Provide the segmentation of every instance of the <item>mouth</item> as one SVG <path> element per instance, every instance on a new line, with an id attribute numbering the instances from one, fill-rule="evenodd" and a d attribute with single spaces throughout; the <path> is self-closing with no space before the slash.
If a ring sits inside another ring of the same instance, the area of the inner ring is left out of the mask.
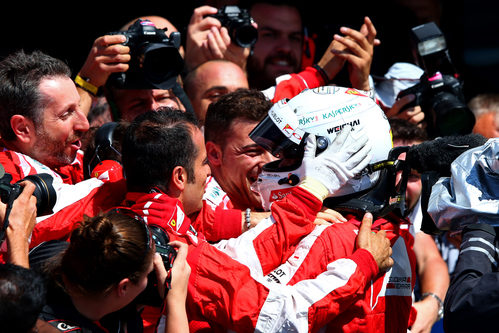
<path id="1" fill-rule="evenodd" d="M 77 150 L 81 148 L 82 144 L 80 139 L 78 139 L 76 140 L 72 142 L 71 141 L 71 146 L 72 148 Z"/>
<path id="2" fill-rule="evenodd" d="M 288 70 L 293 69 L 296 65 L 296 61 L 294 61 L 291 57 L 287 56 L 274 56 L 276 57 L 272 57 L 268 60 L 267 64 L 274 67 L 283 69 Z"/>

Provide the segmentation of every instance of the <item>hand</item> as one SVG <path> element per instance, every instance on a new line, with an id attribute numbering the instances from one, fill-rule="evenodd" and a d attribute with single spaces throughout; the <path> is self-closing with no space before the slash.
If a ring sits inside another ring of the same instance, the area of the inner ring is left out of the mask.
<path id="1" fill-rule="evenodd" d="M 357 238 L 357 247 L 369 251 L 373 256 L 380 270 L 381 271 L 385 271 L 392 267 L 394 263 L 393 259 L 391 258 L 392 250 L 389 239 L 386 236 L 386 232 L 382 230 L 375 232 L 371 230 L 373 217 L 371 213 L 366 213 L 363 218 Z"/>
<path id="2" fill-rule="evenodd" d="M 173 241 L 168 244 L 177 248 L 177 255 L 171 270 L 171 288 L 166 296 L 163 309 L 163 313 L 166 317 L 165 332 L 177 332 L 175 333 L 189 332 L 189 323 L 186 310 L 186 303 L 188 284 L 191 269 L 186 259 L 188 252 L 188 248 L 187 244 L 177 241 Z M 167 275 L 162 262 L 158 263 L 161 274 L 157 275 L 158 281 L 163 281 L 163 284 L 159 283 L 158 285 L 164 285 L 164 281 Z M 160 295 L 164 295 L 163 291 L 159 290 Z"/>
<path id="3" fill-rule="evenodd" d="M 188 245 L 179 241 L 173 241 L 168 244 L 176 248 L 177 252 L 171 271 L 171 289 L 167 291 L 165 283 L 169 272 L 167 272 L 164 266 L 163 261 L 160 255 L 156 253 L 154 259 L 154 267 L 158 283 L 158 290 L 160 295 L 166 295 L 166 302 L 180 303 L 185 304 L 188 282 L 191 270 L 191 268 L 186 259 L 188 252 Z"/>
<path id="4" fill-rule="evenodd" d="M 316 220 L 315 218 L 314 224 L 319 225 L 328 225 L 336 223 L 340 223 L 347 222 L 347 219 L 343 217 L 343 215 L 335 210 L 324 207 L 323 207 L 319 213 L 317 215 Z"/>
<path id="5" fill-rule="evenodd" d="M 316 156 L 316 137 L 310 134 L 307 138 L 303 160 L 301 167 L 304 169 L 304 180 L 311 178 L 320 183 L 327 189 L 327 196 L 332 196 L 344 185 L 366 167 L 371 159 L 371 148 L 366 135 L 359 138 L 353 138 L 350 125 L 346 125 L 340 133 L 336 136 L 334 140 L 320 155 Z"/>
<path id="6" fill-rule="evenodd" d="M 36 207 L 37 199 L 32 195 L 35 189 L 35 185 L 29 181 L 23 181 L 21 184 L 23 188 L 21 193 L 14 201 L 8 218 L 9 222 L 6 232 L 6 238 L 9 258 L 9 262 L 25 267 L 29 267 L 28 253 L 29 249 L 29 239 L 36 223 L 37 209 Z M 0 202 L 0 217 L 3 223 L 5 217 L 6 205 Z"/>
<path id="7" fill-rule="evenodd" d="M 217 13 L 217 9 L 209 6 L 202 6 L 195 9 L 188 26 L 186 41 L 186 56 L 185 58 L 188 69 L 192 69 L 204 62 L 215 59 L 225 59 L 233 62 L 245 69 L 247 60 L 250 53 L 250 48 L 243 48 L 231 42 L 229 33 L 226 27 L 222 27 L 220 21 L 208 15 Z"/>
<path id="8" fill-rule="evenodd" d="M 95 40 L 84 64 L 79 73 L 81 77 L 88 79 L 90 83 L 97 87 L 104 86 L 110 74 L 116 72 L 123 72 L 127 71 L 129 67 L 128 63 L 131 58 L 129 53 L 131 49 L 127 46 L 121 45 L 126 41 L 126 37 L 123 35 L 106 35 L 100 37 Z"/>
<path id="9" fill-rule="evenodd" d="M 438 316 L 439 306 L 436 300 L 432 297 L 427 297 L 420 301 L 414 303 L 413 306 L 417 311 L 417 315 L 415 321 L 411 327 L 410 332 L 413 333 L 430 333 L 433 325 L 436 321 Z"/>
<path id="10" fill-rule="evenodd" d="M 344 48 L 339 49 L 335 48 L 331 50 L 335 55 L 347 61 L 348 65 L 350 82 L 351 82 L 353 88 L 369 91 L 371 87 L 369 84 L 369 77 L 373 55 L 374 46 L 379 44 L 379 40 L 375 39 L 377 32 L 372 22 L 368 17 L 364 17 L 364 23 L 359 31 L 345 27 L 340 28 L 340 32 L 347 36 L 345 37 L 336 34 L 333 39 L 342 44 Z"/>
<path id="11" fill-rule="evenodd" d="M 406 105 L 413 101 L 415 97 L 412 93 L 401 98 L 395 101 L 391 108 L 385 113 L 388 118 L 395 118 L 404 119 L 412 123 L 420 126 L 424 126 L 423 122 L 425 117 L 424 113 L 419 105 L 407 108 L 401 111 Z"/>
<path id="12" fill-rule="evenodd" d="M 218 9 L 217 8 L 205 5 L 194 9 L 194 11 L 187 28 L 185 58 L 185 63 L 189 71 L 211 58 L 207 48 L 208 35 L 213 27 L 218 31 L 221 27 L 220 21 L 215 18 L 209 16 L 217 13 Z"/>
<path id="13" fill-rule="evenodd" d="M 252 228 L 256 226 L 259 222 L 268 217 L 271 216 L 271 212 L 261 212 L 251 211 L 250 216 L 250 228 Z M 250 229 L 246 226 L 245 210 L 242 213 L 242 223 L 243 227 L 242 228 L 243 232 Z"/>

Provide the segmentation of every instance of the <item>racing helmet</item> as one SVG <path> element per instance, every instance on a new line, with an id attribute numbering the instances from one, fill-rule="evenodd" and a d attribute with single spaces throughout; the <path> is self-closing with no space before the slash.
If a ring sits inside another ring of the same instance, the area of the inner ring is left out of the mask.
<path id="1" fill-rule="evenodd" d="M 308 89 L 303 91 L 290 100 L 284 99 L 273 105 L 268 114 L 250 133 L 250 138 L 279 159 L 264 165 L 258 179 L 251 187 L 261 195 L 263 208 L 268 211 L 271 203 L 284 197 L 298 184 L 303 177 L 301 163 L 304 151 L 305 140 L 308 135 L 315 135 L 317 140 L 316 154 L 321 154 L 345 126 L 351 130 L 351 135 L 355 138 L 366 134 L 373 146 L 371 164 L 386 160 L 393 146 L 390 125 L 385 114 L 367 92 L 350 88 L 334 86 L 326 86 L 313 89 Z M 370 172 L 364 172 L 348 182 L 336 193 L 334 197 L 344 197 L 370 189 L 377 181 L 380 175 L 379 168 L 371 168 Z"/>

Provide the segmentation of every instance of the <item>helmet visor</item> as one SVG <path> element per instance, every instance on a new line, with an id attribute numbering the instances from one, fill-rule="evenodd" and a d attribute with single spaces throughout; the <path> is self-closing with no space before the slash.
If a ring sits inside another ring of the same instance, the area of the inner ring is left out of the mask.
<path id="1" fill-rule="evenodd" d="M 285 135 L 270 117 L 266 116 L 251 132 L 249 135 L 252 140 L 276 157 L 279 158 L 294 158 L 300 156 L 300 151 L 303 152 L 303 146 L 292 141 L 289 137 Z"/>

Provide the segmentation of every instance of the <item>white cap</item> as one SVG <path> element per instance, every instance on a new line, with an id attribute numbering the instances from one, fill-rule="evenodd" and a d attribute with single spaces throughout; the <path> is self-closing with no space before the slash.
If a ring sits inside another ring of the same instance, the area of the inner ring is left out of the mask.
<path id="1" fill-rule="evenodd" d="M 397 62 L 390 67 L 388 71 L 384 76 L 385 80 L 382 80 L 375 85 L 375 96 L 385 107 L 391 107 L 397 99 L 399 92 L 413 86 L 418 83 L 420 78 L 424 72 L 421 68 L 413 64 L 404 62 Z"/>

